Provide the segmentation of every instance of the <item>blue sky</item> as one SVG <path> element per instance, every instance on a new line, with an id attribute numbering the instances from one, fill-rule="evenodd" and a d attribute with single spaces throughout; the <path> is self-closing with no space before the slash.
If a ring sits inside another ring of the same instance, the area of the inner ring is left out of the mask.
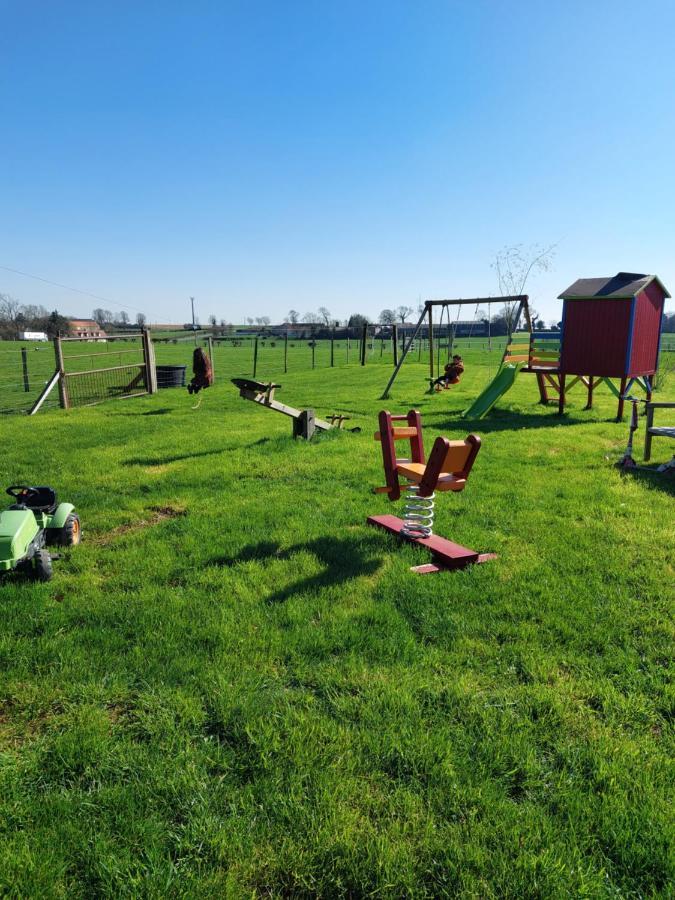
<path id="1" fill-rule="evenodd" d="M 558 318 L 557 294 L 578 277 L 628 271 L 657 273 L 675 294 L 675 76 L 671 58 L 675 2 L 475 0 L 463 2 L 29 2 L 0 2 L 0 107 L 3 135 L 0 145 L 0 264 L 111 298 L 105 303 L 0 270 L 0 292 L 75 314 L 89 314 L 94 306 L 145 312 L 151 321 L 185 321 L 193 294 L 202 322 L 211 313 L 235 323 L 247 315 L 282 319 L 291 307 L 303 313 L 325 305 L 339 318 L 430 298 L 494 294 L 498 289 L 490 263 L 503 245 L 559 242 L 554 267 L 529 285 L 534 305 L 547 320 Z"/>

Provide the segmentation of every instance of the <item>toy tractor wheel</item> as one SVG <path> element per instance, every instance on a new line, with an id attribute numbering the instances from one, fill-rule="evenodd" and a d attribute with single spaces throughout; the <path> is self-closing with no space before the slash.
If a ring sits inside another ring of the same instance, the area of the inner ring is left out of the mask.
<path id="1" fill-rule="evenodd" d="M 81 540 L 81 527 L 79 518 L 75 513 L 71 513 L 67 518 L 63 527 L 58 532 L 58 542 L 64 546 L 73 546 L 79 544 Z"/>
<path id="2" fill-rule="evenodd" d="M 35 579 L 41 581 L 48 581 L 52 578 L 53 570 L 51 556 L 47 550 L 39 550 L 33 558 L 33 574 Z"/>

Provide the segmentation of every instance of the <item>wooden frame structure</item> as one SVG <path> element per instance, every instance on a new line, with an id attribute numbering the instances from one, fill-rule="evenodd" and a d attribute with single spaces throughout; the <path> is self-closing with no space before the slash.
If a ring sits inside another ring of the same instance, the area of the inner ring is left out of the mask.
<path id="1" fill-rule="evenodd" d="M 125 354 L 142 355 L 142 362 L 82 370 L 68 371 L 67 361 L 77 356 L 64 356 L 63 343 L 72 343 L 87 344 L 89 340 L 78 337 L 64 337 L 58 336 L 54 337 L 55 371 L 29 411 L 29 416 L 37 413 L 53 389 L 58 384 L 60 407 L 68 410 L 72 405 L 69 384 L 70 379 L 101 377 L 108 373 L 125 371 L 129 373 L 129 381 L 123 386 L 117 396 L 125 398 L 157 393 L 156 361 L 153 342 L 148 328 L 138 332 L 129 332 L 117 335 L 108 335 L 103 339 L 97 339 L 92 342 L 111 343 L 118 340 L 140 339 L 140 347 L 136 349 L 108 350 L 98 353 L 81 353 L 81 358 L 91 357 L 99 359 L 105 355 L 121 356 Z M 86 405 L 93 405 L 106 398 L 101 397 Z"/>
<path id="2" fill-rule="evenodd" d="M 675 410 L 675 403 L 669 402 L 652 402 L 650 401 L 646 403 L 646 422 L 644 452 L 644 460 L 649 461 L 651 457 L 651 447 L 653 437 L 664 437 L 675 438 L 675 425 L 669 426 L 654 426 L 654 413 L 655 409 L 666 409 Z"/>
<path id="3" fill-rule="evenodd" d="M 521 318 L 524 314 L 528 331 L 532 331 L 532 326 L 528 303 L 529 299 L 528 295 L 516 295 L 512 296 L 449 299 L 433 301 L 425 301 L 423 309 L 412 333 L 408 340 L 380 399 L 388 399 L 390 390 L 409 352 L 426 319 L 428 323 L 429 355 L 429 361 L 430 381 L 434 380 L 433 313 L 433 308 L 468 305 L 478 308 L 482 305 L 516 303 L 517 307 L 511 325 L 507 340 L 507 347 L 510 343 L 513 332 L 517 330 Z"/>

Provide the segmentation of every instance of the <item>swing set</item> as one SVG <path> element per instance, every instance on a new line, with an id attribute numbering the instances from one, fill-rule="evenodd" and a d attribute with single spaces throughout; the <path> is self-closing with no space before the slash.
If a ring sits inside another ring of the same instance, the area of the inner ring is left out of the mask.
<path id="1" fill-rule="evenodd" d="M 527 295 L 490 297 L 466 299 L 449 299 L 434 301 L 425 301 L 418 321 L 410 337 L 404 345 L 403 352 L 380 399 L 387 399 L 390 391 L 407 356 L 426 322 L 429 351 L 429 376 L 430 392 L 432 392 L 434 381 L 440 376 L 441 366 L 441 340 L 443 333 L 443 322 L 445 313 L 447 339 L 445 347 L 449 362 L 455 342 L 463 306 L 475 306 L 474 316 L 471 322 L 468 337 L 471 338 L 479 307 L 496 303 L 501 305 L 514 304 L 515 313 L 511 320 L 511 328 L 507 336 L 506 346 L 511 345 L 512 335 L 517 329 L 523 315 L 528 331 L 532 329 Z M 434 312 L 435 307 L 440 307 L 437 347 L 434 354 Z M 457 307 L 457 315 L 452 323 L 450 315 L 450 307 Z M 491 346 L 490 319 L 488 315 L 488 341 Z M 503 364 L 505 353 L 501 361 Z"/>

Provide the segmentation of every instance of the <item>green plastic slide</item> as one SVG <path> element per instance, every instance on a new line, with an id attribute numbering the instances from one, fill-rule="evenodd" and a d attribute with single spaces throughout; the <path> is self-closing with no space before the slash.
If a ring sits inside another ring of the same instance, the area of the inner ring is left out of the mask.
<path id="1" fill-rule="evenodd" d="M 500 397 L 508 391 L 513 384 L 521 365 L 508 364 L 501 367 L 494 378 L 476 399 L 471 406 L 462 413 L 462 417 L 469 418 L 483 418 L 489 411 Z"/>

